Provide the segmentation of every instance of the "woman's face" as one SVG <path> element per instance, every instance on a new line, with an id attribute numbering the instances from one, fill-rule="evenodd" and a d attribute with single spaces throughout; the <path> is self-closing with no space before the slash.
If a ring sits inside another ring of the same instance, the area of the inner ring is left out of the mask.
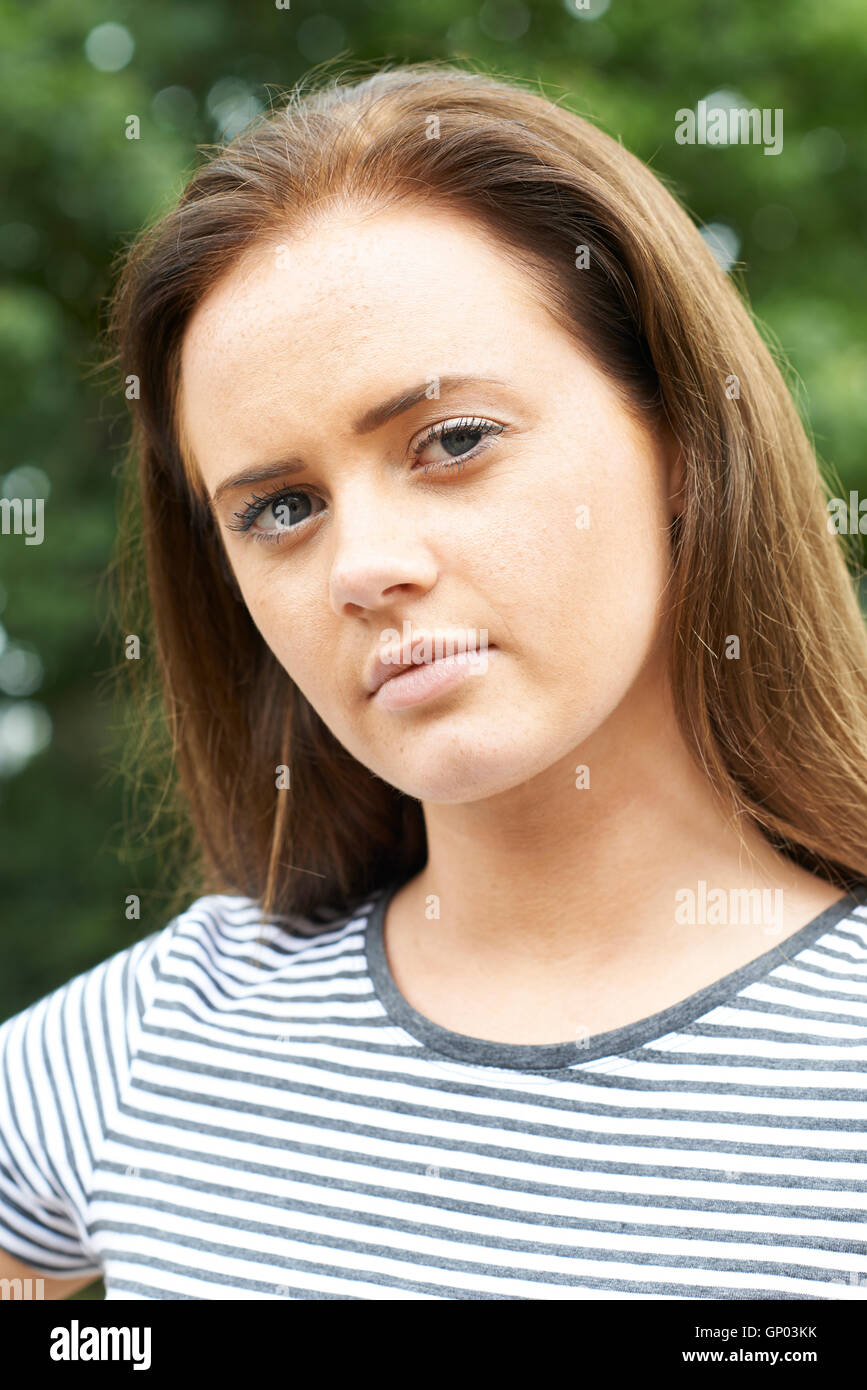
<path id="1" fill-rule="evenodd" d="M 584 747 L 612 716 L 645 699 L 647 672 L 661 669 L 660 598 L 668 576 L 673 483 L 663 446 L 633 420 L 606 378 L 534 298 L 530 283 L 460 214 L 405 209 L 334 220 L 277 247 L 256 247 L 198 306 L 185 335 L 182 359 L 182 412 L 187 440 L 209 496 L 239 588 L 262 638 L 332 732 L 352 755 L 388 783 L 424 801 L 454 803 L 481 799 L 523 784 Z M 370 689 L 405 664 L 411 670 Z"/>

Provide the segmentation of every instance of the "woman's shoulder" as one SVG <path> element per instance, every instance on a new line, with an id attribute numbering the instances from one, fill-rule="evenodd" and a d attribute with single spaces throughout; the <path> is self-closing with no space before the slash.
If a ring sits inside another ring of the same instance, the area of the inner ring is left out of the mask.
<path id="1" fill-rule="evenodd" d="M 182 951 L 187 943 L 196 943 L 237 955 L 256 955 L 258 947 L 295 954 L 314 944 L 325 946 L 364 927 L 379 893 L 376 893 L 348 908 L 322 904 L 309 913 L 280 913 L 264 914 L 260 901 L 237 894 L 211 893 L 197 898 L 163 931 L 163 955 L 172 950 Z M 256 959 L 260 964 L 264 958 L 260 955 Z"/>
<path id="2" fill-rule="evenodd" d="M 186 987 L 205 988 L 215 984 L 220 994 L 249 994 L 278 979 L 286 982 L 295 973 L 307 974 L 327 959 L 333 967 L 337 957 L 356 953 L 382 889 L 349 907 L 323 904 L 308 913 L 264 913 L 260 902 L 247 896 L 213 892 L 196 898 L 164 929 L 150 937 L 148 975 L 154 977 L 151 999 L 176 994 Z"/>
<path id="3" fill-rule="evenodd" d="M 309 915 L 289 914 L 266 916 L 256 899 L 232 893 L 209 893 L 196 897 L 166 923 L 60 984 L 12 1017 L 0 1022 L 0 1041 L 11 1029 L 75 1012 L 82 1018 L 99 1015 L 109 1006 L 113 1014 L 123 1009 L 141 1017 L 163 985 L 168 985 L 182 973 L 224 978 L 245 966 L 285 966 L 288 957 L 308 958 L 312 948 L 322 950 L 362 928 L 376 895 L 352 909 L 323 906 Z"/>

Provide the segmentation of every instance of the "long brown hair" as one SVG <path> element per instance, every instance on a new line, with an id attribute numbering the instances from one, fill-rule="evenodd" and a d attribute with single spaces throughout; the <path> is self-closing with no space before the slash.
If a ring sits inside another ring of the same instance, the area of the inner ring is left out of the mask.
<path id="1" fill-rule="evenodd" d="M 137 687 L 135 743 L 148 759 L 163 736 L 168 791 L 175 790 L 198 871 L 196 889 L 247 893 L 272 912 L 307 915 L 324 904 L 350 905 L 387 881 L 412 876 L 427 853 L 420 804 L 375 777 L 339 744 L 269 651 L 239 597 L 192 458 L 178 432 L 179 352 L 191 311 L 252 243 L 286 239 L 339 206 L 375 209 L 427 200 L 466 213 L 522 268 L 559 323 L 589 351 L 635 410 L 673 431 L 686 469 L 682 514 L 672 529 L 671 680 L 678 719 L 691 750 L 739 823 L 746 814 L 792 859 L 844 887 L 867 880 L 867 635 L 840 539 L 830 533 L 820 468 L 780 369 L 739 294 L 684 209 L 644 164 L 596 126 L 518 83 L 456 65 L 433 62 L 389 66 L 357 80 L 332 75 L 299 84 L 282 104 L 200 165 L 175 206 L 129 248 L 111 307 L 112 358 L 132 400 L 131 476 L 119 560 L 122 631 L 142 634 L 142 661 L 123 663 Z M 291 788 L 277 787 L 279 765 L 291 767 Z M 740 659 L 726 659 L 726 643 L 739 637 Z"/>

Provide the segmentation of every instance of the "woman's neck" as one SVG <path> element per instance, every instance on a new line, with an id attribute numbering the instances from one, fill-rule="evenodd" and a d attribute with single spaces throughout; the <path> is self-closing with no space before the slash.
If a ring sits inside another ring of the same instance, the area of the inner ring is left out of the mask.
<path id="1" fill-rule="evenodd" d="M 503 1041 L 558 1042 L 570 1036 L 572 1023 L 598 1033 L 645 1016 L 678 1001 L 772 948 L 842 896 L 842 890 L 803 870 L 773 848 L 754 824 L 742 818 L 740 835 L 705 775 L 691 757 L 673 715 L 662 705 L 621 731 L 613 719 L 592 741 L 527 784 L 480 802 L 425 807 L 429 859 L 423 871 L 394 896 L 386 918 L 386 948 L 397 985 L 418 1011 L 456 1032 Z M 576 767 L 589 767 L 589 786 L 576 788 Z"/>

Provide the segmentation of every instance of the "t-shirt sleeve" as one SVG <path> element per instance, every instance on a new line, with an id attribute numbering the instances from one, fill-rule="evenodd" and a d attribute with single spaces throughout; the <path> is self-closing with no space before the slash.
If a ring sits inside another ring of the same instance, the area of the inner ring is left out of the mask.
<path id="1" fill-rule="evenodd" d="M 153 995 L 163 952 L 175 922 L 75 978 L 0 1025 L 0 1247 L 45 1276 L 68 1277 L 102 1272 L 88 1226 L 91 1181 L 105 1134 L 121 1102 L 137 1045 L 142 1017 Z"/>

